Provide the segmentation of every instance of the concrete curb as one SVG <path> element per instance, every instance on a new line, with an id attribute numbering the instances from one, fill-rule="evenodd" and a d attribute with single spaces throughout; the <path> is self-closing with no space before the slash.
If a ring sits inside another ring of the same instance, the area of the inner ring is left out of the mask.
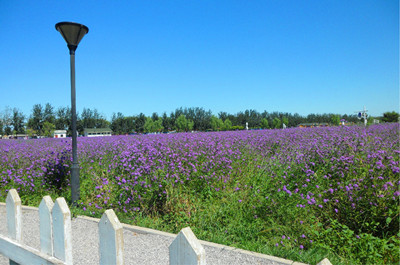
<path id="1" fill-rule="evenodd" d="M 236 252 L 242 254 L 248 255 L 269 261 L 274 263 L 292 265 L 306 265 L 308 264 L 293 261 L 277 257 L 259 253 L 241 249 L 224 245 L 202 240 L 199 240 L 202 245 L 211 247 L 223 250 Z M 173 239 L 178 235 L 171 233 L 165 232 L 153 229 L 131 225 L 122 223 L 123 228 L 132 232 L 140 234 L 150 234 L 160 236 L 168 237 Z M 100 219 L 98 218 L 91 217 L 78 215 L 78 216 L 74 218 L 99 223 Z M 38 211 L 38 207 L 25 206 L 21 206 L 25 210 Z M 0 202 L 0 206 L 5 206 L 5 203 Z"/>

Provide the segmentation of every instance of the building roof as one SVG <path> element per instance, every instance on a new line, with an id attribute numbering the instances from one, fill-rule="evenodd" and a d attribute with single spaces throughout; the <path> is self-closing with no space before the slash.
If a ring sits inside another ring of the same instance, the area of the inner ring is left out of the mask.
<path id="1" fill-rule="evenodd" d="M 113 131 L 109 128 L 85 128 L 84 131 L 84 133 L 100 133 L 107 132 L 111 132 Z"/>

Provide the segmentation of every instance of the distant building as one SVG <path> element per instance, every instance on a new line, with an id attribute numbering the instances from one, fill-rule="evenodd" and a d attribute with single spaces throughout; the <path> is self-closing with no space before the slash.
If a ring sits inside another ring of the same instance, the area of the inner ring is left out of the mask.
<path id="1" fill-rule="evenodd" d="M 84 131 L 84 136 L 87 137 L 93 137 L 108 136 L 112 136 L 112 130 L 108 128 L 95 128 L 91 129 L 89 128 L 85 128 Z"/>
<path id="2" fill-rule="evenodd" d="M 0 134 L 0 139 L 29 139 L 29 135 L 27 134 L 16 134 L 12 135 L 5 135 L 1 136 Z"/>
<path id="3" fill-rule="evenodd" d="M 330 125 L 327 123 L 302 123 L 296 126 L 302 128 L 318 127 L 327 127 Z"/>
<path id="4" fill-rule="evenodd" d="M 55 130 L 53 134 L 53 138 L 66 138 L 67 131 L 65 130 Z"/>
<path id="5" fill-rule="evenodd" d="M 14 137 L 14 139 L 29 139 L 29 138 L 28 134 L 16 134 Z"/>

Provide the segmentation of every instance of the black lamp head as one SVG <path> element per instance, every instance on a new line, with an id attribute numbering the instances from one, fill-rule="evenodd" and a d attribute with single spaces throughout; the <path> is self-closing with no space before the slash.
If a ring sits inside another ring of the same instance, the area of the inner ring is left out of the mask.
<path id="1" fill-rule="evenodd" d="M 60 22 L 55 25 L 56 30 L 60 32 L 62 36 L 67 43 L 70 53 L 74 53 L 78 45 L 82 39 L 89 31 L 88 27 L 84 25 L 78 23 L 70 22 Z"/>

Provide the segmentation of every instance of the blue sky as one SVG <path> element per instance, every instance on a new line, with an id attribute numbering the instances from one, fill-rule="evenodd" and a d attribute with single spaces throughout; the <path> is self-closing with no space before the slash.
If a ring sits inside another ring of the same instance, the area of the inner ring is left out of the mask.
<path id="1" fill-rule="evenodd" d="M 69 54 L 66 44 L 54 26 L 57 22 L 70 21 L 81 23 L 89 27 L 89 33 L 82 40 L 76 52 L 77 111 L 81 112 L 83 108 L 96 108 L 109 119 L 115 111 L 130 115 L 170 112 L 179 107 L 201 107 L 216 114 L 223 110 L 232 114 L 249 109 L 297 113 L 304 115 L 311 113 L 329 113 L 352 114 L 366 106 L 370 114 L 376 116 L 388 111 L 399 111 L 399 2 L 394 0 L 376 1 L 363 0 L 341 1 L 337 0 L 281 1 L 272 0 L 186 1 L 54 1 L 2 0 L 0 6 L 0 112 L 7 106 L 18 108 L 28 117 L 34 104 L 50 102 L 54 107 L 70 106 Z"/>

